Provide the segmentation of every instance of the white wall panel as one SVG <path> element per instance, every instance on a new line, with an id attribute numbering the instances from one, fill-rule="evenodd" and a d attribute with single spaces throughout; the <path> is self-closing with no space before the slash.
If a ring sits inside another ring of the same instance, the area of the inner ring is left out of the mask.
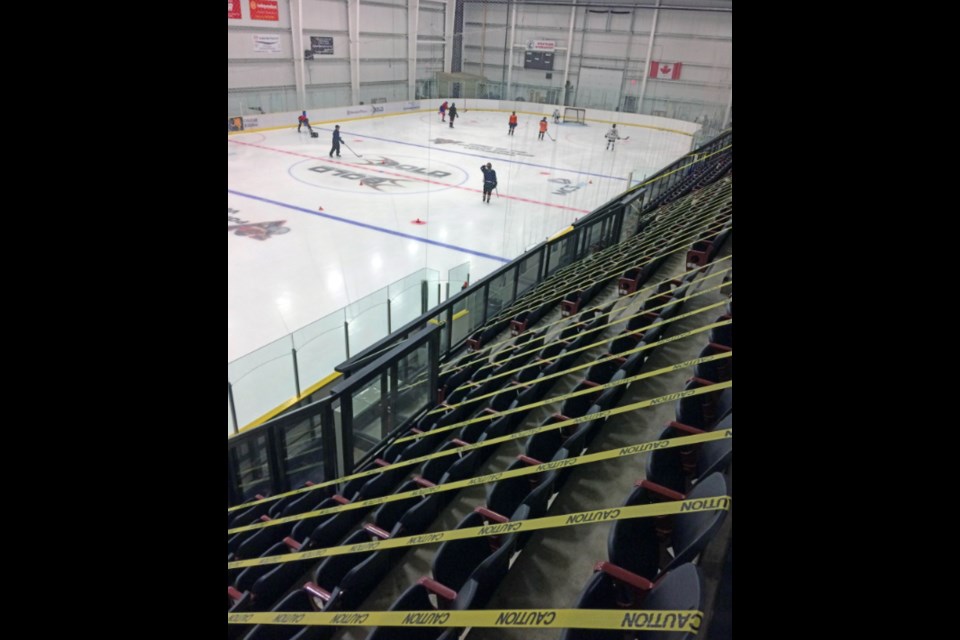
<path id="1" fill-rule="evenodd" d="M 418 35 L 423 36 L 428 36 L 443 37 L 444 33 L 445 12 L 441 11 L 431 10 L 425 9 L 423 5 L 421 4 L 418 16 Z"/>
<path id="2" fill-rule="evenodd" d="M 395 62 L 361 62 L 361 85 L 368 82 L 376 82 L 406 80 L 407 76 L 407 64 L 405 60 Z"/>
<path id="3" fill-rule="evenodd" d="M 228 65 L 228 88 L 283 86 L 295 85 L 293 64 L 289 62 L 285 63 L 235 63 Z"/>
<path id="4" fill-rule="evenodd" d="M 292 39 L 290 33 L 272 32 L 258 32 L 253 30 L 245 31 L 228 31 L 228 59 L 249 59 L 254 58 L 272 59 L 292 58 Z M 277 53 L 255 51 L 255 35 L 278 37 L 281 51 Z"/>
<path id="5" fill-rule="evenodd" d="M 732 32 L 732 14 L 728 13 L 679 11 L 661 10 L 658 27 L 658 32 L 722 37 L 730 37 Z"/>
<path id="6" fill-rule="evenodd" d="M 303 21 L 305 30 L 320 30 L 347 31 L 348 27 L 347 16 L 347 0 L 303 0 Z"/>
<path id="7" fill-rule="evenodd" d="M 361 32 L 396 33 L 401 34 L 407 32 L 407 12 L 405 8 L 391 8 L 378 5 L 373 6 L 365 4 L 361 0 L 359 24 Z"/>
<path id="8" fill-rule="evenodd" d="M 337 84 L 350 82 L 350 67 L 348 62 L 344 61 L 340 61 L 329 63 L 310 61 L 306 61 L 305 65 L 306 73 L 306 84 L 310 85 L 317 84 Z"/>
<path id="9" fill-rule="evenodd" d="M 392 58 L 402 62 L 406 60 L 407 52 L 407 45 L 406 38 L 401 37 L 395 38 L 390 38 L 374 35 L 366 35 L 361 33 L 360 40 L 359 55 L 361 60 L 369 58 Z"/>

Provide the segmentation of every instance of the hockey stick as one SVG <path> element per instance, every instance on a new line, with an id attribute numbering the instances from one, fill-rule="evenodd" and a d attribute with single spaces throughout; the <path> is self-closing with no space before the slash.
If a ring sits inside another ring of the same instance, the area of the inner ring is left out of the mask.
<path id="1" fill-rule="evenodd" d="M 346 142 L 341 140 L 344 146 L 345 146 L 355 155 L 359 158 L 362 158 L 362 155 L 356 153 Z"/>
<path id="2" fill-rule="evenodd" d="M 552 141 L 556 142 L 556 139 L 551 136 L 547 130 L 546 134 Z"/>
<path id="3" fill-rule="evenodd" d="M 500 197 L 499 192 L 497 187 L 495 187 L 494 189 L 496 192 L 499 200 Z"/>

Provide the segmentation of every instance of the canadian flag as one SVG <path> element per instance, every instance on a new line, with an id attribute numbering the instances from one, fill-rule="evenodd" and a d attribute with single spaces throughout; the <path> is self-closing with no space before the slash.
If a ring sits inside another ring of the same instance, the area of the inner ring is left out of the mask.
<path id="1" fill-rule="evenodd" d="M 682 63 L 678 62 L 665 62 L 651 61 L 649 77 L 656 79 L 676 80 L 680 78 Z"/>

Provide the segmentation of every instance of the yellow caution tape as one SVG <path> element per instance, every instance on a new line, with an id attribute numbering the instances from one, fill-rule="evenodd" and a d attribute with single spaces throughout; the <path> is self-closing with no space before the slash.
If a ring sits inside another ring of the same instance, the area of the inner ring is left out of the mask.
<path id="1" fill-rule="evenodd" d="M 732 429 L 721 430 L 660 440 L 638 443 L 604 451 L 577 456 L 558 461 L 547 462 L 523 468 L 484 475 L 431 487 L 427 487 L 317 510 L 234 528 L 227 531 L 228 535 L 311 518 L 338 512 L 377 506 L 387 503 L 484 484 L 521 476 L 532 475 L 556 469 L 566 468 L 633 455 L 650 451 L 695 444 L 732 437 Z"/>
<path id="2" fill-rule="evenodd" d="M 400 467 L 413 465 L 447 455 L 456 455 L 477 448 L 488 446 L 550 430 L 639 409 L 689 396 L 698 395 L 730 387 L 733 382 L 727 381 L 711 385 L 669 394 L 652 399 L 583 416 L 569 420 L 530 429 L 445 451 L 439 451 L 389 465 L 347 475 L 342 477 L 227 508 L 229 512 L 289 496 L 295 495 L 346 482 L 358 478 L 370 476 Z M 732 324 L 731 320 L 714 323 L 623 353 L 624 355 L 685 338 L 721 326 Z M 452 428 L 459 427 L 486 419 L 497 418 L 497 413 L 488 417 L 476 418 L 448 426 Z M 435 429 L 422 435 L 429 435 L 440 431 Z M 670 365 L 675 368 L 679 365 Z"/>
<path id="3" fill-rule="evenodd" d="M 684 298 L 673 299 L 663 304 L 627 317 L 612 321 L 605 325 L 584 331 L 573 336 L 569 339 L 578 339 L 597 330 L 604 329 L 624 323 L 634 318 L 642 316 L 680 301 L 685 300 L 723 288 L 726 284 L 721 284 L 701 292 L 697 292 Z M 657 320 L 641 330 L 647 332 L 660 326 L 664 325 L 726 305 L 726 301 L 721 301 L 662 320 Z M 539 362 L 551 362 L 574 353 L 578 353 L 608 344 L 620 338 L 623 334 L 618 334 L 548 358 L 541 358 Z M 521 371 L 531 364 L 527 362 L 514 369 L 487 377 L 477 382 L 468 381 L 463 383 L 464 388 L 483 386 L 487 381 L 497 379 Z M 476 401 L 516 387 L 501 388 L 493 393 L 468 399 L 456 405 L 451 405 L 430 411 L 427 415 L 444 413 L 461 404 L 468 404 Z M 545 345 L 541 345 L 523 353 L 508 357 L 500 361 L 487 363 L 501 366 L 511 360 L 543 349 Z M 602 358 L 588 364 L 592 364 L 612 358 Z M 539 380 L 551 378 L 548 376 Z"/>
<path id="4" fill-rule="evenodd" d="M 336 612 L 264 612 L 228 613 L 228 624 L 261 624 L 315 626 L 324 625 L 355 626 L 514 628 L 573 628 L 619 630 L 641 630 L 689 632 L 697 633 L 702 623 L 703 612 L 696 610 L 555 609 L 510 609 L 506 610 L 463 610 Z"/>
<path id="5" fill-rule="evenodd" d="M 580 333 L 576 337 L 591 333 L 626 322 L 632 319 L 664 308 L 675 302 L 688 300 L 693 298 L 724 287 L 727 283 L 701 290 L 682 298 L 674 298 L 660 305 L 647 309 L 642 309 L 633 315 L 620 317 L 605 324 Z M 577 317 L 572 316 L 564 317 L 543 326 L 537 325 L 534 329 L 539 333 L 556 325 L 565 324 L 573 325 L 582 322 L 590 322 L 591 320 L 580 319 L 588 311 L 600 311 L 602 305 L 578 312 Z M 681 285 L 689 288 L 710 279 L 723 275 L 732 269 L 727 268 L 692 281 L 686 285 Z M 483 345 L 483 349 L 493 351 L 499 346 L 505 345 L 516 337 L 512 336 L 505 340 L 487 345 Z M 443 374 L 453 373 L 476 363 L 473 361 L 462 366 L 452 367 L 441 372 Z M 501 364 L 530 353 L 529 349 L 494 363 Z M 618 297 L 614 302 L 623 301 L 639 292 L 636 292 Z M 647 290 L 652 289 L 660 285 L 663 281 L 647 288 Z M 542 345 L 532 350 L 540 350 L 544 346 Z M 671 292 L 665 292 L 657 295 L 665 295 Z M 526 343 L 516 346 L 525 347 Z M 622 309 L 629 305 L 623 305 Z"/>
<path id="6" fill-rule="evenodd" d="M 228 569 L 303 561 L 318 558 L 385 549 L 401 548 L 439 543 L 447 541 L 565 527 L 636 518 L 678 514 L 701 511 L 728 510 L 731 499 L 728 495 L 640 505 L 607 508 L 562 515 L 537 518 L 421 534 L 307 551 L 228 562 Z"/>
<path id="7" fill-rule="evenodd" d="M 588 287 L 604 279 L 611 278 L 620 267 L 616 267 L 598 277 L 584 279 L 583 274 L 575 273 L 565 275 L 559 271 L 552 275 L 539 286 L 531 291 L 524 294 L 523 303 L 531 306 L 518 309 L 508 309 L 494 317 L 494 321 L 506 318 L 527 311 L 535 309 L 552 298 L 560 295 L 567 285 L 576 285 L 580 287 Z M 621 266 L 642 267 L 661 257 L 665 257 L 677 252 L 689 250 L 690 241 L 716 222 L 711 221 L 670 239 L 667 246 L 656 249 L 657 254 L 645 262 L 631 263 L 625 263 Z M 656 242 L 652 242 L 648 245 L 642 245 L 630 250 L 638 255 L 647 252 Z M 565 279 L 569 275 L 577 280 L 571 283 Z M 550 291 L 541 291 L 546 286 L 550 286 Z M 721 222 L 721 229 L 733 227 L 723 227 Z"/>
<path id="8" fill-rule="evenodd" d="M 669 255 L 676 251 L 687 250 L 690 240 L 712 226 L 722 228 L 731 216 L 723 216 L 723 210 L 729 203 L 718 199 L 718 201 L 701 209 L 692 215 L 692 219 L 682 221 L 688 226 L 666 239 L 661 228 L 669 224 L 681 224 L 678 218 L 682 218 L 690 212 L 680 211 L 664 216 L 656 221 L 656 227 L 645 230 L 644 235 L 638 240 L 633 240 L 632 244 L 619 243 L 610 248 L 611 253 L 607 254 L 603 252 L 596 254 L 591 262 L 595 264 L 615 256 L 614 251 L 628 251 L 632 256 L 638 256 L 655 248 L 663 255 Z M 576 270 L 584 265 L 578 261 L 559 269 L 547 279 L 525 295 L 530 297 L 530 302 L 541 302 L 546 299 L 543 289 L 549 286 L 551 294 L 555 292 L 555 285 L 568 283 L 566 278 L 583 276 Z M 665 240 L 673 246 L 658 247 Z M 601 277 L 610 277 L 609 272 Z M 578 280 L 578 284 L 583 284 L 582 280 Z M 625 259 L 624 255 L 618 258 Z M 587 282 L 593 283 L 596 279 Z"/>

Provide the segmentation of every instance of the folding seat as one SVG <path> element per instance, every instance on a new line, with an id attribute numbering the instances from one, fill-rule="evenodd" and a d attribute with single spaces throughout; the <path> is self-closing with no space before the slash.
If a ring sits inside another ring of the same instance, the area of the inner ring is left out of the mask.
<path id="1" fill-rule="evenodd" d="M 718 440 L 702 443 L 696 451 L 696 478 L 693 482 L 700 482 L 706 476 L 715 472 L 726 474 L 728 468 L 732 461 L 732 439 L 726 438 Z M 732 410 L 714 427 L 714 431 L 722 431 L 726 429 L 732 429 Z"/>
<path id="2" fill-rule="evenodd" d="M 688 287 L 684 286 L 676 289 L 672 300 L 667 303 L 666 306 L 659 311 L 661 321 L 662 320 L 667 320 L 677 315 L 682 308 L 685 302 L 685 301 L 681 299 L 687 295 Z"/>
<path id="3" fill-rule="evenodd" d="M 270 503 L 266 514 L 272 518 L 280 518 L 283 514 L 283 510 L 286 509 L 289 504 L 301 496 L 295 494 L 281 498 Z"/>
<path id="4" fill-rule="evenodd" d="M 672 301 L 673 297 L 672 292 L 671 294 L 672 289 L 668 288 L 664 291 L 657 291 L 643 302 L 641 309 L 644 311 L 654 311 L 658 312 L 665 305 Z M 660 283 L 660 288 L 663 288 L 664 283 Z"/>
<path id="5" fill-rule="evenodd" d="M 453 455 L 448 455 L 435 458 L 424 462 L 420 470 L 419 475 L 414 475 L 415 482 L 417 478 L 424 481 L 435 484 L 439 482 L 442 477 L 447 471 L 459 458 Z M 443 452 L 458 448 L 468 443 L 458 439 L 453 439 L 446 442 L 434 452 Z"/>
<path id="6" fill-rule="evenodd" d="M 399 435 L 381 451 L 378 457 L 386 462 L 391 464 L 396 462 L 399 458 L 402 452 L 411 444 L 409 441 L 403 442 L 396 442 L 397 439 L 414 435 L 428 431 L 415 426 Z M 433 425 L 441 414 L 429 415 L 429 419 Z M 423 422 L 427 420 L 428 416 L 424 416 L 417 422 Z M 429 409 L 432 411 L 440 406 Z"/>
<path id="7" fill-rule="evenodd" d="M 296 523 L 289 522 L 250 531 L 248 536 L 236 548 L 234 559 L 247 559 L 259 557 L 268 549 L 278 543 L 291 533 Z"/>
<path id="8" fill-rule="evenodd" d="M 292 530 L 289 536 L 293 539 L 299 542 L 304 543 L 314 529 L 327 520 L 331 518 L 334 514 L 325 514 L 306 518 L 294 522 Z M 326 499 L 318 505 L 316 510 L 320 510 L 338 506 L 351 502 L 341 495 L 337 494 Z"/>
<path id="9" fill-rule="evenodd" d="M 443 382 L 440 383 L 440 396 L 439 401 L 442 402 L 445 398 L 462 384 L 471 378 L 478 369 L 485 364 L 483 358 L 474 358 L 469 363 L 460 365 L 462 368 L 455 372 L 450 373 Z"/>
<path id="10" fill-rule="evenodd" d="M 559 414 L 563 419 L 569 419 L 579 417 L 585 414 L 588 409 L 595 403 L 602 393 L 601 389 L 592 391 L 594 392 L 568 398 L 562 404 Z M 594 389 L 600 385 L 585 379 L 579 382 L 572 392 Z M 572 433 L 571 429 L 568 433 Z"/>
<path id="11" fill-rule="evenodd" d="M 314 581 L 319 585 L 330 584 L 329 597 L 325 597 L 324 611 L 353 610 L 365 600 L 388 571 L 394 560 L 403 553 L 404 549 L 384 549 L 345 555 L 353 561 L 347 563 L 331 562 L 329 566 L 323 566 L 339 556 L 330 556 L 317 571 Z M 435 496 L 417 496 L 382 504 L 374 514 L 372 520 L 345 540 L 344 545 L 414 535 L 423 531 L 436 516 L 436 510 L 430 513 L 429 520 L 423 517 L 412 519 L 407 516 L 414 507 Z M 410 480 L 399 487 L 397 493 L 407 492 L 423 485 Z M 336 574 L 342 571 L 341 578 Z"/>
<path id="12" fill-rule="evenodd" d="M 661 314 L 656 311 L 648 311 L 634 316 L 629 319 L 626 326 L 626 330 L 632 332 L 643 331 L 661 319 Z"/>
<path id="13" fill-rule="evenodd" d="M 468 388 L 467 398 L 486 394 L 504 386 L 507 382 L 507 377 L 492 377 L 500 373 L 519 368 L 520 364 L 514 366 L 510 361 L 501 365 L 492 363 L 479 370 L 471 380 L 472 386 Z M 480 407 L 477 404 L 455 407 L 437 423 L 442 426 L 463 420 L 467 414 L 472 413 Z"/>
<path id="14" fill-rule="evenodd" d="M 604 310 L 599 307 L 592 307 L 581 312 L 577 319 L 578 322 L 585 323 L 587 329 L 593 328 L 597 326 L 596 321 L 600 318 L 604 318 L 608 317 L 611 310 L 615 303 L 610 303 Z"/>
<path id="15" fill-rule="evenodd" d="M 514 344 L 519 347 L 523 347 L 523 351 L 531 351 L 535 352 L 544 346 L 546 329 L 536 332 L 530 332 L 524 333 L 516 338 Z"/>
<path id="16" fill-rule="evenodd" d="M 305 513 L 316 509 L 321 502 L 335 493 L 334 486 L 307 491 L 301 494 L 293 496 L 294 499 L 282 510 L 279 517 L 286 517 Z M 306 486 L 312 486 L 313 482 L 308 482 Z"/>
<path id="17" fill-rule="evenodd" d="M 332 597 L 333 593 L 346 575 L 356 565 L 374 552 L 370 550 L 356 553 L 331 556 L 324 558 L 312 574 L 312 583 L 316 586 L 311 595 L 321 601 L 325 610 Z M 353 545 L 368 542 L 373 538 L 370 533 L 363 529 L 359 529 L 343 540 L 343 545 Z"/>
<path id="18" fill-rule="evenodd" d="M 652 344 L 661 340 L 666 329 L 670 325 L 665 323 L 661 320 L 647 328 L 645 331 L 637 333 L 638 339 L 643 341 L 648 344 Z"/>
<path id="19" fill-rule="evenodd" d="M 733 357 L 729 357 L 697 364 L 694 369 L 693 376 L 718 382 L 725 381 L 732 379 L 732 371 Z M 698 357 L 706 357 L 732 351 L 731 347 L 711 342 L 706 345 L 700 352 Z"/>
<path id="20" fill-rule="evenodd" d="M 683 492 L 700 479 L 716 471 L 725 473 L 732 459 L 732 439 L 726 438 L 703 443 L 666 449 L 657 449 L 652 452 L 647 467 L 647 478 L 656 483 L 679 492 Z M 702 433 L 702 430 L 674 421 L 660 434 L 659 439 L 666 439 Z M 717 424 L 714 430 L 719 431 L 732 428 L 732 410 Z"/>
<path id="21" fill-rule="evenodd" d="M 586 379 L 599 384 L 606 384 L 614 374 L 627 359 L 621 358 L 610 358 L 596 363 L 589 368 L 585 375 Z M 607 353 L 599 357 L 598 360 L 606 358 L 613 354 Z"/>
<path id="22" fill-rule="evenodd" d="M 508 571 L 510 559 L 515 550 L 516 537 L 511 534 L 497 536 L 481 537 L 447 541 L 438 548 L 432 563 L 432 573 L 434 581 L 456 593 L 449 608 L 460 610 L 484 608 L 494 591 Z M 459 522 L 456 529 L 462 529 L 509 521 L 496 516 L 479 507 Z"/>
<path id="23" fill-rule="evenodd" d="M 471 396 L 478 396 L 486 394 L 490 385 L 486 384 L 473 388 L 470 394 L 457 398 L 454 405 L 452 399 L 447 412 L 443 414 L 433 427 L 429 430 L 438 429 L 462 422 L 467 419 L 483 406 L 480 402 L 474 402 L 464 405 L 464 400 L 469 400 Z M 400 456 L 399 460 L 410 460 L 405 450 Z M 439 440 L 433 439 L 434 450 L 439 446 Z M 493 382 L 497 384 L 501 384 L 506 380 L 502 378 Z"/>
<path id="24" fill-rule="evenodd" d="M 365 476 L 356 478 L 343 483 L 339 494 L 350 501 L 356 501 L 357 496 L 366 483 L 371 480 L 371 476 Z M 391 464 L 382 458 L 376 457 L 360 465 L 352 471 L 358 473 L 378 468 L 386 468 Z"/>
<path id="25" fill-rule="evenodd" d="M 596 433 L 596 428 L 602 424 L 602 420 L 584 423 L 571 435 L 565 439 L 559 449 L 555 452 L 550 461 L 557 461 L 580 456 L 585 452 L 588 442 L 588 436 L 592 437 L 591 432 Z M 574 469 L 573 467 L 560 469 L 556 471 L 552 490 L 558 493 Z M 590 413 L 595 412 L 591 409 Z"/>
<path id="26" fill-rule="evenodd" d="M 503 408 L 494 410 L 491 406 L 484 407 L 475 418 L 487 417 L 488 419 L 464 425 L 459 431 L 456 439 L 466 443 L 476 443 L 481 435 L 497 417 L 501 410 L 509 409 L 518 396 L 519 390 L 514 389 L 508 392 L 504 392 L 495 396 L 493 400 L 497 401 L 497 405 Z"/>
<path id="27" fill-rule="evenodd" d="M 477 330 L 470 338 L 465 341 L 469 349 L 474 351 L 478 350 L 489 342 L 503 331 L 509 324 L 509 318 L 496 322 L 486 327 Z"/>
<path id="28" fill-rule="evenodd" d="M 578 312 L 582 303 L 582 291 L 578 289 L 565 294 L 560 304 L 561 316 L 566 317 L 574 315 Z"/>
<path id="29" fill-rule="evenodd" d="M 606 277 L 602 277 L 587 285 L 584 289 L 581 295 L 581 307 L 595 298 L 602 290 L 606 288 L 609 283 L 610 279 Z"/>
<path id="30" fill-rule="evenodd" d="M 449 589 L 437 587 L 435 582 L 428 578 L 424 577 L 401 594 L 393 604 L 389 607 L 388 611 L 432 611 L 437 609 L 429 598 L 431 594 L 435 595 L 441 603 L 451 602 L 456 596 L 455 592 Z M 367 636 L 366 640 L 435 640 L 440 638 L 442 634 L 446 632 L 445 628 L 427 627 L 377 627 Z"/>
<path id="31" fill-rule="evenodd" d="M 610 313 L 599 313 L 590 320 L 586 322 L 587 325 L 585 331 L 586 336 L 589 336 L 588 342 L 592 343 L 601 341 L 610 323 Z"/>
<path id="32" fill-rule="evenodd" d="M 525 384 L 534 380 L 539 376 L 542 371 L 549 363 L 542 360 L 543 349 L 533 362 L 525 366 L 511 377 L 508 386 L 514 386 L 518 384 Z M 506 391 L 502 393 L 510 393 Z"/>
<path id="33" fill-rule="evenodd" d="M 586 333 L 587 323 L 583 322 L 578 322 L 568 327 L 571 331 L 570 335 L 562 338 L 568 343 L 564 351 L 571 351 L 592 343 L 598 341 L 598 337 L 592 333 Z"/>
<path id="34" fill-rule="evenodd" d="M 575 608 L 584 609 L 608 609 L 668 611 L 702 611 L 704 600 L 704 585 L 698 569 L 691 563 L 685 564 L 666 574 L 654 583 L 632 574 L 606 562 L 599 561 Z M 571 628 L 563 631 L 560 640 L 624 640 L 628 638 L 647 640 L 693 640 L 697 637 L 696 632 L 668 632 L 646 631 L 597 630 Z M 664 618 L 664 623 L 671 619 L 679 621 L 668 613 Z"/>
<path id="35" fill-rule="evenodd" d="M 269 502 L 258 503 L 247 508 L 228 513 L 227 529 L 230 529 L 251 524 L 258 521 L 262 515 L 266 515 L 272 504 Z M 259 500 L 263 499 L 265 496 L 257 494 L 254 499 Z"/>
<path id="36" fill-rule="evenodd" d="M 392 611 L 451 609 L 460 610 L 481 608 L 487 603 L 509 568 L 509 561 L 514 552 L 515 536 L 508 534 L 448 541 L 439 548 L 433 560 L 432 569 L 433 578 L 423 577 L 399 596 L 388 610 Z M 431 628 L 397 628 L 383 627 L 377 629 L 368 636 L 368 640 L 385 639 L 454 639 L 460 634 L 457 629 Z M 509 522 L 506 518 L 479 507 L 457 524 L 457 529 L 481 526 L 489 522 L 496 523 Z M 432 593 L 436 597 L 439 606 L 435 607 L 429 597 Z"/>
<path id="37" fill-rule="evenodd" d="M 270 502 L 261 502 L 256 510 L 250 509 L 243 511 L 240 516 L 233 518 L 228 526 L 232 528 L 245 526 L 274 520 L 266 514 L 270 506 Z M 241 558 L 237 552 L 241 545 L 260 531 L 259 528 L 227 535 L 227 562 Z M 247 547 L 248 557 L 255 557 L 261 553 L 265 547 L 259 548 L 255 547 Z M 250 519 L 249 516 L 257 513 L 261 514 Z"/>
<path id="38" fill-rule="evenodd" d="M 559 356 L 568 344 L 566 341 L 559 339 L 555 339 L 552 341 L 547 343 L 537 356 L 538 360 L 548 360 Z"/>
<path id="39" fill-rule="evenodd" d="M 433 452 L 437 450 L 449 434 L 440 433 L 432 436 L 428 436 L 404 443 L 400 443 L 405 446 L 398 456 L 395 462 L 398 462 L 415 459 Z M 438 423 L 435 428 L 445 426 Z M 448 423 L 453 425 L 453 422 Z"/>
<path id="40" fill-rule="evenodd" d="M 580 335 L 566 346 L 564 350 L 556 361 L 544 371 L 544 376 L 559 371 L 564 371 L 574 366 L 579 360 L 585 356 L 585 351 L 578 351 L 581 347 L 586 346 L 591 335 Z"/>
<path id="41" fill-rule="evenodd" d="M 548 471 L 543 473 L 502 479 L 492 485 L 487 491 L 487 510 L 513 520 L 541 517 L 545 514 L 549 498 L 554 494 L 555 471 Z M 508 467 L 508 471 L 547 462 L 536 460 L 520 454 L 517 461 Z M 520 549 L 525 544 L 531 532 L 526 532 L 518 537 L 517 548 Z"/>
<path id="42" fill-rule="evenodd" d="M 732 341 L 733 323 L 712 328 L 708 335 L 709 341 L 715 343 L 723 345 L 732 348 Z M 725 314 L 717 318 L 716 322 L 732 320 L 732 314 Z"/>
<path id="43" fill-rule="evenodd" d="M 722 248 L 725 243 L 732 234 L 732 230 L 729 226 L 725 227 L 712 239 L 711 244 L 709 258 L 710 261 L 714 260 L 716 256 Z"/>
<path id="44" fill-rule="evenodd" d="M 533 318 L 534 312 L 533 310 L 528 310 L 520 313 L 513 317 L 510 322 L 510 332 L 512 336 L 518 336 L 524 333 L 528 327 L 534 324 Z"/>
<path id="45" fill-rule="evenodd" d="M 247 567 L 239 574 L 232 587 L 228 587 L 228 596 L 234 600 L 234 605 L 230 608 L 230 612 L 251 610 L 258 611 L 267 611 L 295 582 L 307 569 L 312 562 L 311 560 L 296 561 Z M 300 551 L 301 545 L 289 537 L 265 550 L 263 557 L 283 555 Z"/>
<path id="46" fill-rule="evenodd" d="M 515 379 L 505 383 L 508 388 L 500 392 L 492 397 L 480 413 L 480 415 L 494 415 L 509 409 L 521 392 L 521 388 L 509 388 L 510 387 L 515 387 L 517 380 Z M 476 437 L 466 438 L 460 437 L 469 442 L 475 441 Z M 476 401 L 477 406 L 483 406 L 484 400 Z M 525 369 L 519 373 L 525 373 Z M 479 423 L 482 425 L 490 423 Z M 467 425 L 464 429 L 471 426 Z"/>
<path id="47" fill-rule="evenodd" d="M 656 517 L 625 519 L 614 522 L 608 537 L 608 555 L 610 562 L 621 568 L 650 580 L 655 579 L 658 574 L 695 559 L 712 539 L 726 517 L 726 510 L 706 510 Z M 625 502 L 625 506 L 648 504 L 664 501 L 690 499 L 708 499 L 729 495 L 726 479 L 716 471 L 696 484 L 687 495 L 668 489 L 648 480 L 641 481 Z M 660 563 L 664 547 L 670 554 L 666 564 Z"/>
<path id="48" fill-rule="evenodd" d="M 333 635 L 337 627 L 284 625 L 271 624 L 269 625 L 255 625 L 246 636 L 242 640 L 325 640 Z M 317 611 L 315 600 L 316 586 L 309 582 L 302 588 L 290 593 L 272 608 L 270 612 L 306 612 Z M 230 625 L 231 627 L 238 626 L 248 627 L 251 625 Z"/>
<path id="49" fill-rule="evenodd" d="M 732 387 L 703 394 L 681 398 L 677 403 L 676 414 L 676 421 L 694 427 L 705 430 L 711 430 L 716 423 L 726 412 L 732 408 Z M 715 381 L 695 377 L 690 379 L 683 390 L 690 390 L 715 384 Z"/>
<path id="50" fill-rule="evenodd" d="M 542 475 L 539 484 L 535 485 L 512 514 L 511 520 L 517 521 L 543 517 L 546 514 L 550 499 L 556 492 L 556 484 L 558 475 L 556 471 L 548 471 Z M 534 531 L 518 532 L 516 544 L 518 550 L 522 549 L 532 535 Z"/>
<path id="51" fill-rule="evenodd" d="M 658 347 L 646 348 L 651 343 L 646 340 L 639 340 L 633 348 L 641 350 L 628 356 L 621 367 L 627 377 L 630 377 L 638 374 L 647 360 Z"/>
<path id="52" fill-rule="evenodd" d="M 558 337 L 560 341 L 569 342 L 577 337 L 586 327 L 586 323 L 582 322 L 573 322 L 563 327 Z"/>
<path id="53" fill-rule="evenodd" d="M 518 351 L 515 345 L 498 345 L 504 347 L 493 353 L 489 361 L 490 363 L 495 364 L 501 363 L 506 360 L 514 356 Z M 491 350 L 494 348 L 491 345 Z"/>
<path id="54" fill-rule="evenodd" d="M 394 560 L 404 549 L 383 549 L 346 555 L 354 557 L 354 563 L 332 591 L 329 599 L 324 607 L 324 611 L 347 611 L 354 610 L 365 601 L 389 571 Z M 369 535 L 366 541 L 370 539 Z"/>
<path id="55" fill-rule="evenodd" d="M 541 432 L 530 436 L 525 445 L 524 454 L 531 458 L 542 461 L 550 461 L 573 431 L 561 428 Z M 561 416 L 554 414 L 546 419 L 541 426 L 558 423 L 566 419 Z"/>
<path id="56" fill-rule="evenodd" d="M 366 507 L 329 514 L 312 530 L 302 544 L 304 551 L 316 548 L 323 548 L 335 545 L 370 511 L 370 507 Z"/>
<path id="57" fill-rule="evenodd" d="M 643 267 L 632 267 L 623 272 L 622 276 L 618 279 L 618 295 L 622 296 L 633 293 L 637 290 L 640 283 L 643 272 Z"/>

